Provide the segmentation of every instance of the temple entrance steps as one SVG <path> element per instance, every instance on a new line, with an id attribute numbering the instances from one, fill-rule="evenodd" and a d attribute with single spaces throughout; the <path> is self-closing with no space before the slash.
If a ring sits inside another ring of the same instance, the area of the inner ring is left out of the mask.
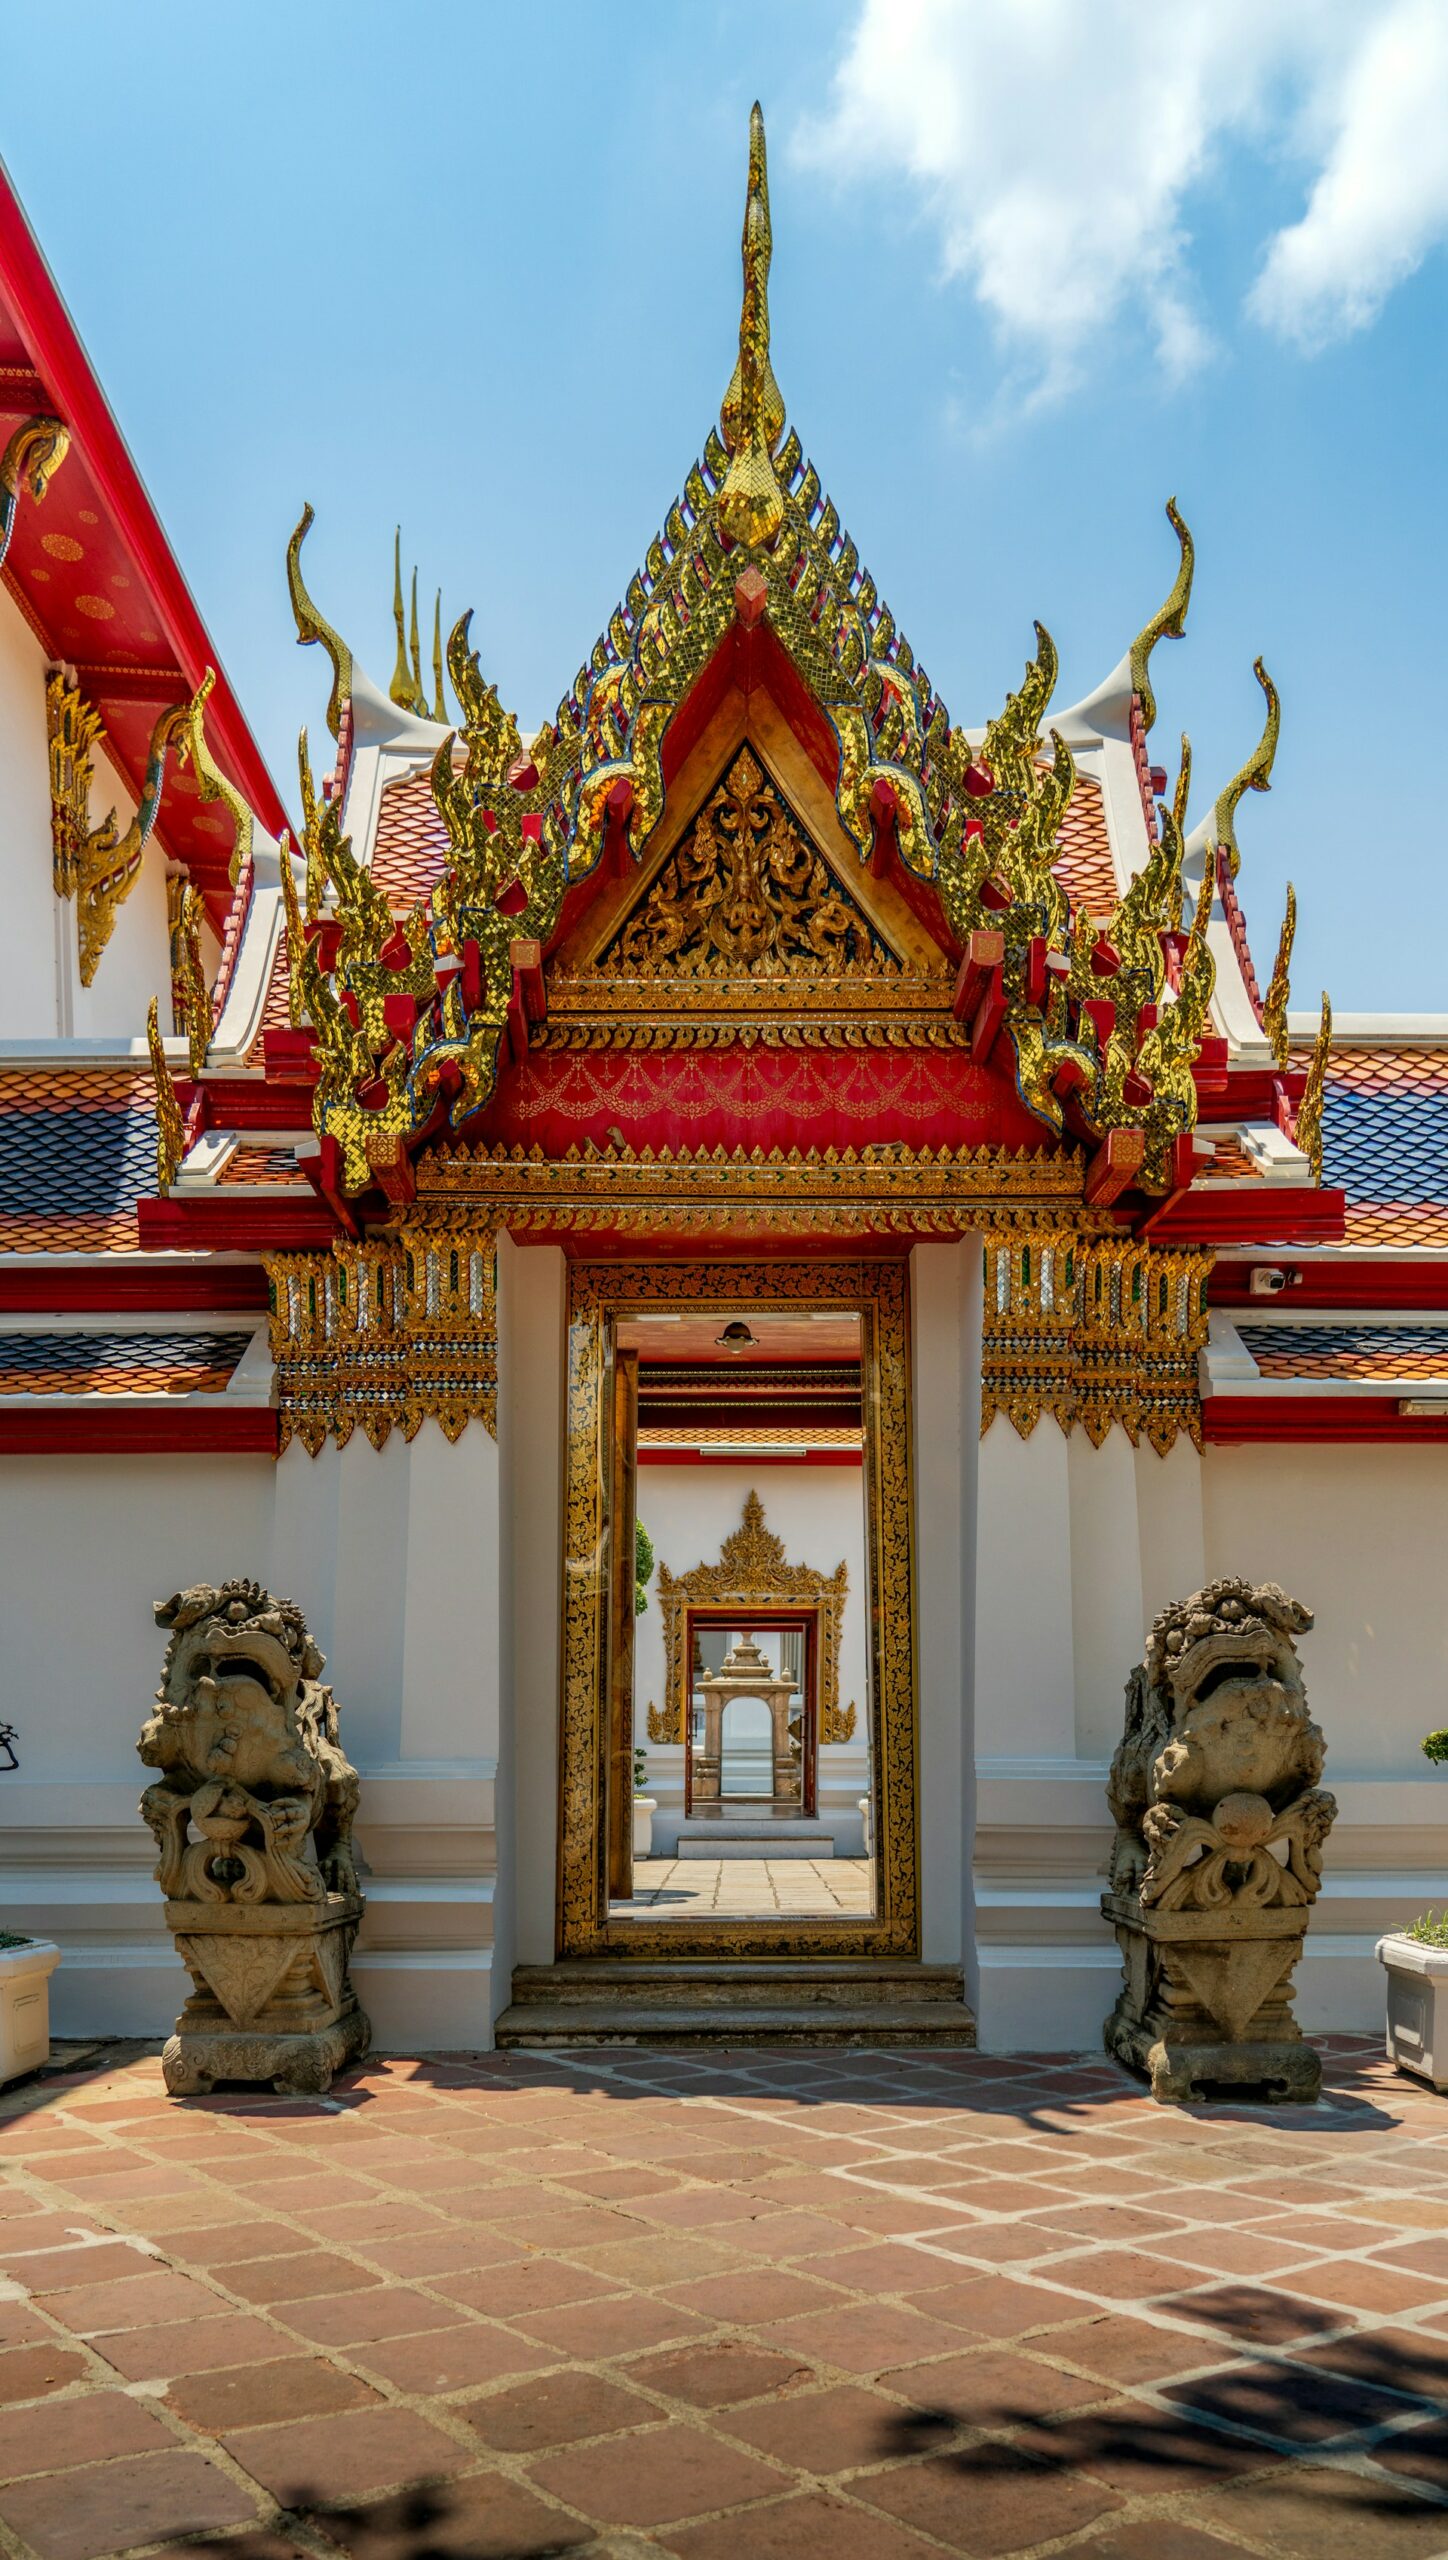
<path id="1" fill-rule="evenodd" d="M 512 2003 L 496 2023 L 496 2043 L 501 2050 L 604 2046 L 708 2047 L 835 2046 L 975 2046 L 977 2026 L 965 2003 L 962 1970 L 947 1965 L 858 1961 L 786 1962 L 643 1961 L 603 1958 L 563 1960 L 547 1967 L 517 1967 L 512 1979 Z"/>

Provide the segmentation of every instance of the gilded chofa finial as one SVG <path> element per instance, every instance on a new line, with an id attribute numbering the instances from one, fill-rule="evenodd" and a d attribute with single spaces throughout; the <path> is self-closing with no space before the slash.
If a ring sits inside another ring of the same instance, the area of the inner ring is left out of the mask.
<path id="1" fill-rule="evenodd" d="M 441 589 L 436 593 L 432 653 L 432 664 L 434 683 L 433 719 L 440 724 L 446 724 L 448 719 L 444 683 L 443 651 L 441 632 Z"/>
<path id="2" fill-rule="evenodd" d="M 1321 1186 L 1323 1170 L 1323 1118 L 1327 1070 L 1332 1039 L 1332 1012 L 1329 997 L 1324 990 L 1319 1028 L 1296 1120 L 1296 1143 L 1308 1160 L 1315 1185 Z"/>
<path id="3" fill-rule="evenodd" d="M 766 544 L 777 534 L 785 512 L 772 458 L 785 424 L 785 407 L 771 365 L 767 288 L 772 246 L 764 123 L 758 102 L 751 109 L 747 194 L 742 240 L 743 287 L 738 358 L 721 410 L 722 437 L 731 459 L 721 495 L 719 515 L 722 529 L 734 540 L 754 548 Z"/>
<path id="4" fill-rule="evenodd" d="M 333 679 L 326 717 L 333 739 L 339 737 L 342 705 L 352 691 L 353 665 L 350 649 L 318 611 L 306 587 L 300 564 L 301 547 L 315 518 L 311 505 L 307 503 L 287 547 L 288 586 L 300 646 L 316 642 L 325 648 L 332 665 Z"/>
<path id="5" fill-rule="evenodd" d="M 1149 675 L 1150 658 L 1158 639 L 1183 637 L 1194 572 L 1194 548 L 1192 537 L 1173 497 L 1167 501 L 1166 512 L 1181 545 L 1177 574 L 1167 599 L 1134 641 L 1129 658 L 1132 686 L 1139 700 L 1144 731 L 1149 732 L 1156 718 L 1156 702 Z"/>
<path id="6" fill-rule="evenodd" d="M 394 555 L 394 587 L 393 608 L 396 638 L 396 660 L 389 688 L 390 699 L 401 708 L 410 709 L 412 704 L 412 677 L 408 659 L 401 565 L 400 526 L 395 530 Z"/>
<path id="7" fill-rule="evenodd" d="M 1262 735 L 1256 748 L 1216 801 L 1212 821 L 1212 841 L 1219 848 L 1226 848 L 1231 876 L 1235 879 L 1241 862 L 1235 834 L 1235 812 L 1247 789 L 1264 792 L 1270 789 L 1270 779 L 1280 732 L 1280 699 L 1260 656 L 1254 663 L 1254 673 L 1266 699 L 1266 715 Z"/>
<path id="8" fill-rule="evenodd" d="M 1263 1011 L 1263 1023 L 1277 1066 L 1286 1068 L 1289 1057 L 1288 1006 L 1290 999 L 1290 966 L 1296 926 L 1296 901 L 1294 886 L 1288 882 L 1284 918 L 1276 956 Z"/>

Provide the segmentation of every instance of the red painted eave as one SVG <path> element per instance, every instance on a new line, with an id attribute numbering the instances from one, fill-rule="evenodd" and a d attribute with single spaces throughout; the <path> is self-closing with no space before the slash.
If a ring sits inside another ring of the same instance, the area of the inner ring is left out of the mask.
<path id="1" fill-rule="evenodd" d="M 40 408 L 60 417 L 71 431 L 72 449 L 38 510 L 23 496 L 5 575 L 31 624 L 46 628 L 46 602 L 13 573 L 47 530 L 59 530 L 66 503 L 86 491 L 101 521 L 94 538 L 122 555 L 131 577 L 143 586 L 157 637 L 158 678 L 178 669 L 193 692 L 210 665 L 217 676 L 207 707 L 207 736 L 214 755 L 266 830 L 277 835 L 288 823 L 285 810 L 75 327 L 2 163 L 0 165 L 0 327 L 9 343 L 0 350 L 0 363 L 27 362 L 39 382 L 24 394 L 23 415 Z M 113 694 L 107 691 L 105 622 L 89 629 L 81 647 L 56 635 L 54 656 L 86 662 L 85 690 L 103 711 L 121 762 L 133 776 L 157 712 L 173 697 L 173 687 L 163 684 L 159 700 L 146 696 L 147 674 L 128 635 Z M 207 852 L 224 872 L 229 846 L 207 847 L 204 837 L 194 849 L 181 841 L 174 849 L 203 868 Z M 185 837 L 182 813 L 167 810 L 177 829 Z"/>
<path id="2" fill-rule="evenodd" d="M 1207 1444 L 1224 1445 L 1270 1442 L 1295 1443 L 1369 1443 L 1396 1442 L 1441 1443 L 1448 1440 L 1448 1415 L 1411 1416 L 1400 1413 L 1398 1393 L 1378 1397 L 1345 1395 L 1211 1396 L 1203 1403 L 1203 1433 Z"/>
<path id="3" fill-rule="evenodd" d="M 271 1407 L 229 1404 L 224 1397 L 161 1409 L 151 1406 L 126 1411 L 122 1400 L 77 1403 L 75 1410 L 0 1410 L 0 1454 L 57 1455 L 250 1453 L 275 1458 L 278 1452 L 278 1415 Z"/>
<path id="4" fill-rule="evenodd" d="M 1345 1193 L 1340 1190 L 1272 1185 L 1264 1182 L 1231 1186 L 1206 1184 L 1185 1192 L 1146 1220 L 1141 1231 L 1155 1245 L 1223 1245 L 1260 1244 L 1267 1247 L 1341 1243 L 1345 1226 Z"/>

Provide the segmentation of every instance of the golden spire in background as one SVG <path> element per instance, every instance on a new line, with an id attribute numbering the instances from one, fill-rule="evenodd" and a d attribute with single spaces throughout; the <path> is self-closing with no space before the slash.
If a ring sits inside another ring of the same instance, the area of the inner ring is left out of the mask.
<path id="1" fill-rule="evenodd" d="M 773 455 L 785 425 L 785 408 L 771 364 L 767 287 L 772 247 L 764 123 L 758 101 L 751 110 L 747 194 L 742 240 L 743 287 L 738 358 L 721 410 L 721 431 L 731 460 L 720 499 L 720 525 L 735 541 L 754 547 L 770 542 L 783 520 L 783 500 L 773 466 Z"/>

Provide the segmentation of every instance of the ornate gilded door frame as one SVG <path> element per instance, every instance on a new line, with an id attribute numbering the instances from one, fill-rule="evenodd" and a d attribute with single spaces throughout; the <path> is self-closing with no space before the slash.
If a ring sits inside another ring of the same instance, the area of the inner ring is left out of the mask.
<path id="1" fill-rule="evenodd" d="M 902 1259 L 839 1261 L 580 1263 L 571 1264 L 568 1314 L 557 1948 L 560 1956 L 616 1954 L 639 1958 L 801 1960 L 919 1955 L 918 1825 L 908 1275 Z M 873 1916 L 680 1923 L 608 1917 L 605 1840 L 609 1557 L 606 1494 L 614 1320 L 683 1305 L 705 1314 L 779 1308 L 855 1311 L 861 1316 L 867 1561 L 867 1641 L 871 1649 L 871 1762 L 877 1805 L 877 1906 Z"/>

